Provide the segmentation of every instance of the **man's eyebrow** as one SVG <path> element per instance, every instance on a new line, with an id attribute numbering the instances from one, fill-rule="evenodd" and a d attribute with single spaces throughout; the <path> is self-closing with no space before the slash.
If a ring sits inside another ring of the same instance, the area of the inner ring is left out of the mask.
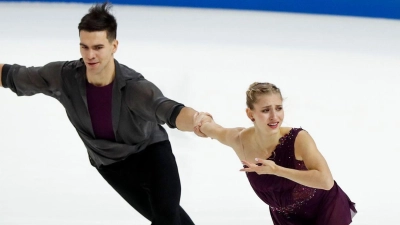
<path id="1" fill-rule="evenodd" d="M 105 45 L 101 44 L 97 44 L 97 45 L 92 46 L 94 47 L 102 47 Z M 82 46 L 88 47 L 88 46 L 82 43 L 79 44 Z"/>

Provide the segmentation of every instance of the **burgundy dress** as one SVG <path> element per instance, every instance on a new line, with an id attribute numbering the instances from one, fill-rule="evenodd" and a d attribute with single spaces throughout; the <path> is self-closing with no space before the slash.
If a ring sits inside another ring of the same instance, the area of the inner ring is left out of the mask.
<path id="1" fill-rule="evenodd" d="M 356 213 L 355 205 L 341 188 L 334 181 L 334 185 L 329 191 L 307 187 L 287 179 L 273 175 L 259 175 L 253 172 L 247 172 L 246 174 L 253 189 L 260 199 L 269 205 L 271 217 L 275 225 L 348 225 L 352 222 L 352 218 Z M 294 143 L 298 133 L 303 129 L 299 128 L 292 128 L 289 133 L 282 137 L 272 156 L 268 159 L 273 161 L 279 166 L 301 170 L 307 170 L 304 162 L 295 159 L 294 148 Z"/>

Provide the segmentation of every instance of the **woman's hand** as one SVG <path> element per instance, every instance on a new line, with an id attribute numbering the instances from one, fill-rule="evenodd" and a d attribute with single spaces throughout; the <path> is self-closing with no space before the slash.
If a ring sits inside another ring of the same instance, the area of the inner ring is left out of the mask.
<path id="1" fill-rule="evenodd" d="M 202 137 L 207 137 L 200 129 L 203 124 L 208 122 L 212 122 L 213 120 L 212 115 L 206 112 L 196 112 L 194 116 L 194 133 L 199 136 Z"/>
<path id="2" fill-rule="evenodd" d="M 240 171 L 251 172 L 255 172 L 260 175 L 261 174 L 269 174 L 274 175 L 276 170 L 277 170 L 277 166 L 274 161 L 270 160 L 265 160 L 257 158 L 256 157 L 256 162 L 258 162 L 257 164 L 251 163 L 245 160 L 242 160 L 243 165 L 247 166 L 247 168 L 240 169 Z"/>

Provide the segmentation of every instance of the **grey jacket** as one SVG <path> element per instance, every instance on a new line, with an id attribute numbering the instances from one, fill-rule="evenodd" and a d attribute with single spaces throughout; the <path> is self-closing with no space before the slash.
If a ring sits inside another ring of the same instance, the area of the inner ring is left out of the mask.
<path id="1" fill-rule="evenodd" d="M 57 62 L 52 62 L 42 67 L 28 67 L 17 65 L 5 65 L 2 72 L 3 87 L 8 87 L 19 96 L 28 96 L 41 93 L 56 99 L 65 107 L 67 116 L 75 128 L 87 149 L 91 163 L 95 167 L 111 164 L 124 159 L 128 156 L 143 150 L 152 143 L 168 140 L 168 136 L 161 124 L 166 124 L 172 128 L 176 128 L 173 113 L 178 108 L 183 108 L 182 104 L 164 97 L 162 93 L 154 84 L 147 80 L 140 74 L 124 65 L 120 64 L 115 60 L 116 69 L 112 100 L 112 123 L 116 142 L 106 140 L 96 139 L 93 130 L 87 104 L 86 91 L 86 68 L 81 58 L 75 61 Z"/>

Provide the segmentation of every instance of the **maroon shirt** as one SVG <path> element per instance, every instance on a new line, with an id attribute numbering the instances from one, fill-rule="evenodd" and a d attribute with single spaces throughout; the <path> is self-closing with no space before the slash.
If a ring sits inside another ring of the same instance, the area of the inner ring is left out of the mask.
<path id="1" fill-rule="evenodd" d="M 87 98 L 88 108 L 91 119 L 93 130 L 95 135 L 97 139 L 103 139 L 111 141 L 115 141 L 115 136 L 112 125 L 112 96 L 113 82 L 105 86 L 99 87 L 93 85 L 87 82 L 86 88 L 87 92 Z"/>

